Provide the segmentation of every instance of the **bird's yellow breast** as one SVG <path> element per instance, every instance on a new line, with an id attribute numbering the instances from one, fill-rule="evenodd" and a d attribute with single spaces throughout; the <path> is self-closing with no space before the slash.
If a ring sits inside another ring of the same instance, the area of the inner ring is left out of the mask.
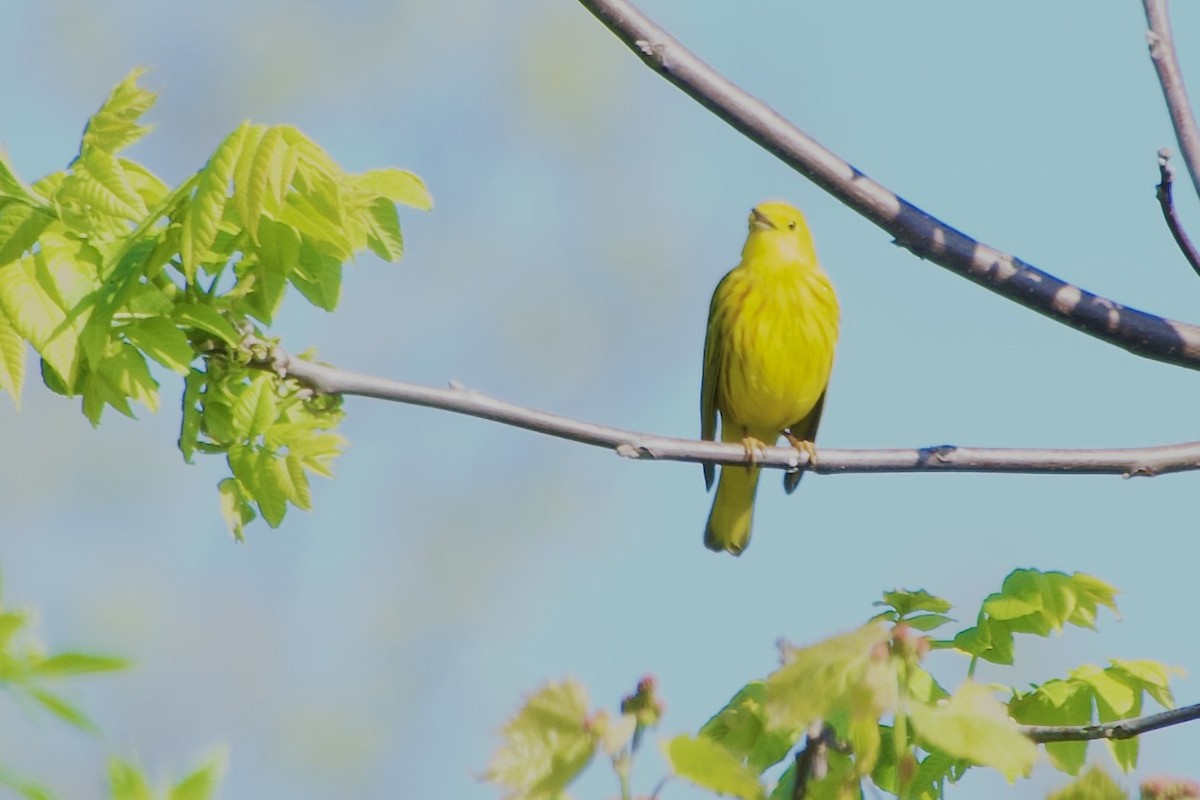
<path id="1" fill-rule="evenodd" d="M 716 393 L 716 409 L 721 413 L 723 430 L 732 424 L 764 442 L 775 442 L 780 431 L 801 421 L 812 410 L 829 382 L 838 332 L 839 311 L 836 296 L 827 276 L 818 265 L 749 257 L 727 275 L 714 299 L 714 309 L 719 309 L 715 344 L 720 349 Z"/>

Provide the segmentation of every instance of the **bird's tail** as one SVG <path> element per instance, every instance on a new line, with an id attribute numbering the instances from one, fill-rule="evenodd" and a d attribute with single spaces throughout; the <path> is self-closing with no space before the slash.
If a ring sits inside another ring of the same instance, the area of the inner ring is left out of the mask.
<path id="1" fill-rule="evenodd" d="M 721 470 L 717 491 L 705 531 L 705 544 L 710 550 L 727 552 L 739 556 L 749 543 L 755 495 L 760 471 L 758 467 L 724 466 Z"/>

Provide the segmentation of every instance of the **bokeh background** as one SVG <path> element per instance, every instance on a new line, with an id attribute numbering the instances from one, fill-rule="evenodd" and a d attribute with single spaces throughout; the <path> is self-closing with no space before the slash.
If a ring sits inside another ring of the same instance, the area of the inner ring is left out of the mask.
<path id="1" fill-rule="evenodd" d="M 1109 657 L 1150 657 L 1200 671 L 1200 639 L 1190 632 L 1198 531 L 1196 477 L 810 476 L 791 498 L 770 474 L 760 490 L 753 545 L 740 561 L 708 553 L 699 542 L 709 503 L 698 466 L 628 462 L 599 450 L 438 411 L 351 398 L 337 480 L 316 485 L 313 513 L 292 513 L 278 532 L 257 524 L 241 546 L 226 535 L 217 508 L 218 460 L 184 466 L 176 449 L 178 380 L 163 373 L 163 411 L 132 422 L 112 413 L 93 431 L 73 403 L 30 384 L 20 413 L 0 399 L 0 558 L 6 604 L 39 608 L 41 638 L 54 648 L 97 648 L 133 658 L 133 672 L 80 681 L 67 691 L 106 732 L 92 738 L 1 700 L 0 745 L 4 766 L 41 778 L 68 798 L 102 797 L 105 754 L 134 756 L 155 776 L 180 775 L 219 745 L 230 748 L 224 798 L 498 797 L 478 780 L 505 717 L 542 681 L 572 675 L 588 685 L 593 704 L 612 708 L 644 672 L 657 675 L 669 706 L 663 732 L 692 732 L 744 682 L 774 668 L 776 639 L 810 642 L 863 622 L 882 589 L 919 586 L 952 599 L 964 621 L 1016 566 L 1088 571 L 1122 588 L 1122 619 L 1102 616 L 1100 631 L 1018 643 L 1019 670 L 981 669 L 979 678 L 1019 685 Z M 242 119 L 297 124 L 350 170 L 396 164 L 422 174 L 438 201 L 432 214 L 403 213 L 408 254 L 398 267 L 364 257 L 348 271 L 341 308 L 332 316 L 305 308 L 297 295 L 274 329 L 288 345 L 347 368 L 438 386 L 449 381 L 571 417 L 670 435 L 696 435 L 701 351 L 709 292 L 738 256 L 750 206 L 782 195 L 804 207 L 843 302 L 843 336 L 820 439 L 833 447 L 1142 445 L 1197 438 L 1195 373 L 1139 359 L 1037 316 L 912 256 L 654 75 L 572 0 L 180 3 L 43 1 L 0 5 L 0 140 L 26 180 L 62 167 L 73 157 L 84 120 L 131 67 L 150 64 L 157 130 L 130 153 L 171 182 L 185 177 Z M 1174 318 L 1200 319 L 1200 283 L 1175 250 L 1154 199 L 1156 148 L 1174 141 L 1145 47 L 1140 3 L 1010 3 L 643 0 L 644 9 L 710 62 L 866 172 L 957 227 L 1102 295 Z M 1195 726 L 1145 736 L 1139 775 L 1195 772 Z M 1032 797 L 1063 780 L 1043 764 L 1028 785 L 972 777 L 956 797 Z M 1173 14 L 1186 74 L 1200 87 L 1200 7 L 1179 3 Z M 616 779 L 598 762 L 576 796 L 613 797 Z M 664 769 L 652 746 L 635 772 L 637 790 L 648 793 Z M 1200 208 L 1181 174 L 1180 213 L 1200 237 Z M 966 667 L 946 654 L 932 665 L 950 682 Z M 1200 700 L 1200 687 L 1182 680 L 1179 700 Z M 664 797 L 699 796 L 675 782 Z"/>

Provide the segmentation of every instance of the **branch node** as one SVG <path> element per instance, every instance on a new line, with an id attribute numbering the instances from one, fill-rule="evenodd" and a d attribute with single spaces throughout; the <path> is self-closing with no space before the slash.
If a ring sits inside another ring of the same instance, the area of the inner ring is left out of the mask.
<path id="1" fill-rule="evenodd" d="M 620 443 L 615 449 L 618 455 L 625 458 L 638 459 L 642 457 L 643 450 L 629 443 Z"/>
<path id="2" fill-rule="evenodd" d="M 921 448 L 918 452 L 918 463 L 923 465 L 928 464 L 931 460 L 935 460 L 941 463 L 945 463 L 949 461 L 949 457 L 958 449 L 956 445 L 945 444 Z"/>

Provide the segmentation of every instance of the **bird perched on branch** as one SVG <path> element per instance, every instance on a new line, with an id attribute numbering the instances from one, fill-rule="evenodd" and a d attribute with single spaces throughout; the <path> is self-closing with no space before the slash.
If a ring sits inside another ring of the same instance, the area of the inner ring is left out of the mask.
<path id="1" fill-rule="evenodd" d="M 766 201 L 752 210 L 749 219 L 749 232 L 739 264 L 726 274 L 714 291 L 708 318 L 701 393 L 702 439 L 714 440 L 719 413 L 721 441 L 743 443 L 749 466 L 724 466 L 704 535 L 707 548 L 739 555 L 748 545 L 760 468 L 753 464 L 756 455 L 783 434 L 815 462 L 814 441 L 833 364 L 839 321 L 839 308 L 834 288 L 819 263 L 805 218 L 799 210 L 782 201 Z M 786 473 L 784 484 L 789 493 L 795 489 L 802 472 Z M 704 464 L 706 486 L 711 489 L 715 470 L 713 464 Z"/>

